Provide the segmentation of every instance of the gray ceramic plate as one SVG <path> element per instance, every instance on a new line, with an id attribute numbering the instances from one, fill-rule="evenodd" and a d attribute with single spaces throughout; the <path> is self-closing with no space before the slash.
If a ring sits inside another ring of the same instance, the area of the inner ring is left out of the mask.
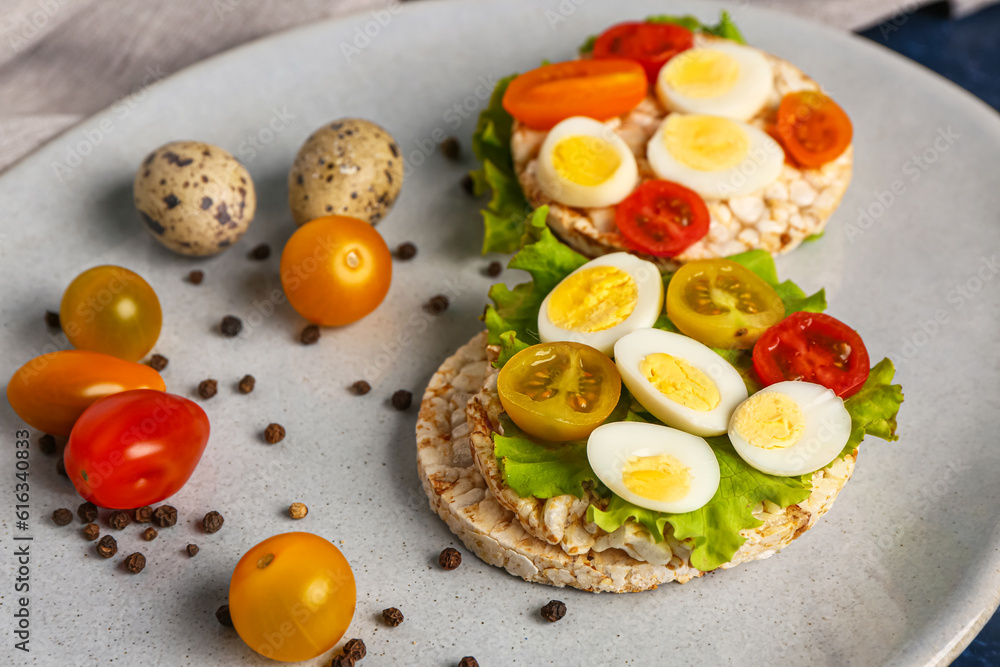
<path id="1" fill-rule="evenodd" d="M 487 0 L 420 4 L 308 27 L 241 48 L 159 83 L 66 133 L 0 178 L 3 378 L 31 357 L 66 344 L 47 334 L 41 319 L 76 273 L 99 263 L 123 264 L 145 276 L 161 296 L 165 326 L 156 350 L 171 359 L 164 376 L 171 391 L 192 397 L 200 379 L 218 378 L 220 394 L 204 404 L 214 425 L 209 451 L 188 485 L 173 499 L 182 519 L 152 543 L 141 542 L 136 525 L 119 534 L 119 556 L 141 549 L 149 559 L 142 575 L 128 575 L 118 559 L 100 560 L 75 526 L 57 528 L 48 517 L 53 509 L 80 502 L 51 459 L 34 451 L 31 460 L 31 654 L 21 655 L 6 640 L 3 655 L 44 664 L 263 664 L 213 613 L 226 597 L 230 571 L 246 548 L 274 533 L 307 529 L 336 541 L 353 565 L 360 595 L 350 635 L 364 638 L 370 649 L 365 664 L 450 665 L 471 654 L 483 664 L 946 664 L 973 636 L 997 605 L 1000 430 L 998 247 L 1000 120 L 991 110 L 954 86 L 869 42 L 788 16 L 739 7 L 734 16 L 751 43 L 793 61 L 824 84 L 855 121 L 856 179 L 824 238 L 780 260 L 779 270 L 810 288 L 827 287 L 833 313 L 860 329 L 874 358 L 893 357 L 906 393 L 898 443 L 866 442 L 854 477 L 827 518 L 786 552 L 772 559 L 637 596 L 597 595 L 530 585 L 470 556 L 459 570 L 445 573 L 434 564 L 439 550 L 457 542 L 428 507 L 415 473 L 414 412 L 396 413 L 387 399 L 399 387 L 419 393 L 442 359 L 477 331 L 489 281 L 483 274 L 477 205 L 457 185 L 472 160 L 449 164 L 434 149 L 436 138 L 456 134 L 467 149 L 476 116 L 497 77 L 571 55 L 584 37 L 624 18 L 691 11 L 711 20 L 718 6 L 667 1 L 623 3 Z M 411 167 L 397 207 L 379 227 L 390 246 L 411 239 L 420 249 L 414 261 L 396 264 L 393 288 L 380 309 L 357 325 L 325 332 L 319 346 L 304 347 L 295 338 L 305 321 L 269 296 L 280 287 L 276 260 L 250 262 L 245 253 L 260 241 L 279 249 L 295 227 L 286 209 L 286 174 L 299 144 L 320 124 L 344 115 L 371 118 L 393 131 Z M 225 146 L 245 161 L 257 184 L 260 203 L 256 222 L 236 248 L 213 260 L 191 261 L 162 250 L 141 228 L 130 203 L 133 171 L 149 149 L 184 137 Z M 11 626 L 14 570 L 13 432 L 22 424 L 4 403 L 2 565 L 6 626 Z M 217 333 L 218 321 L 229 312 L 249 323 L 247 336 L 228 340 Z M 537 612 L 553 596 L 568 603 L 568 617 L 550 626 Z M 212 508 L 227 517 L 222 532 L 204 536 L 194 522 Z M 438 319 L 424 315 L 420 305 L 439 292 L 452 296 L 452 307 Z M 289 437 L 277 447 L 263 444 L 260 431 L 271 420 L 285 425 Z M 407 622 L 393 630 L 382 625 L 377 614 L 388 605 L 403 609 Z M 312 508 L 307 519 L 294 523 L 282 514 L 292 500 Z M 233 387 L 245 372 L 257 376 L 256 392 L 240 396 Z M 373 392 L 353 397 L 345 387 L 368 374 Z M 207 272 L 200 288 L 181 280 L 194 267 Z M 188 542 L 201 544 L 196 559 L 182 554 Z"/>

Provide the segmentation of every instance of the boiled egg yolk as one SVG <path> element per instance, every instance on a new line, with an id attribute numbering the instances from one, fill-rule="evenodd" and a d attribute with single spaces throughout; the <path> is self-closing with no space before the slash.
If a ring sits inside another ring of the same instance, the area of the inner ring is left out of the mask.
<path id="1" fill-rule="evenodd" d="M 621 159 L 613 146 L 608 142 L 597 137 L 585 136 L 570 136 L 558 142 L 553 150 L 552 157 L 553 165 L 558 175 L 564 179 L 585 186 L 597 186 L 609 180 L 617 171 L 621 165 Z"/>
<path id="2" fill-rule="evenodd" d="M 781 449 L 793 446 L 800 440 L 805 430 L 805 419 L 797 403 L 786 395 L 776 392 L 763 392 L 755 394 L 742 403 L 735 413 L 733 429 L 745 439 L 752 446 L 763 449 Z"/>
<path id="3" fill-rule="evenodd" d="M 622 469 L 622 482 L 632 493 L 650 500 L 665 502 L 674 502 L 686 497 L 690 493 L 692 480 L 691 469 L 683 464 L 676 458 L 667 454 L 660 454 L 649 456 L 632 456 L 627 459 Z"/>
<path id="4" fill-rule="evenodd" d="M 715 409 L 720 403 L 721 397 L 717 386 L 704 372 L 684 360 L 665 353 L 653 353 L 645 357 L 640 364 L 640 370 L 645 377 L 658 391 L 671 400 L 685 407 L 704 412 Z"/>
<path id="5" fill-rule="evenodd" d="M 662 136 L 662 140 L 667 150 L 677 161 L 686 166 L 699 171 L 719 171 L 735 167 L 744 161 L 750 149 L 750 141 L 744 130 L 735 122 L 715 116 L 673 114 L 667 119 Z"/>
<path id="6" fill-rule="evenodd" d="M 692 98 L 704 98 L 717 97 L 731 90 L 740 76 L 740 65 L 736 58 L 726 53 L 711 49 L 691 49 L 671 59 L 666 66 L 663 76 L 666 83 L 679 94 Z"/>
<path id="7" fill-rule="evenodd" d="M 607 330 L 625 321 L 635 309 L 638 301 L 638 286 L 630 274 L 614 266 L 604 265 L 578 271 L 561 282 L 550 295 L 547 314 L 552 323 L 561 329 L 583 332 L 595 332 Z"/>

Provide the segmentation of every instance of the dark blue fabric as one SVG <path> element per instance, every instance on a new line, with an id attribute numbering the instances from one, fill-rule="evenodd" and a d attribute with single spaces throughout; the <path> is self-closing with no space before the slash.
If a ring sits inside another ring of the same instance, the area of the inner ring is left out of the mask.
<path id="1" fill-rule="evenodd" d="M 950 20 L 946 3 L 938 3 L 908 14 L 903 14 L 859 34 L 905 55 L 944 76 L 978 96 L 996 109 L 1000 110 L 1000 5 L 990 7 L 961 20 Z M 1000 612 L 993 617 L 967 649 L 953 662 L 953 667 L 989 667 L 1000 666 Z"/>

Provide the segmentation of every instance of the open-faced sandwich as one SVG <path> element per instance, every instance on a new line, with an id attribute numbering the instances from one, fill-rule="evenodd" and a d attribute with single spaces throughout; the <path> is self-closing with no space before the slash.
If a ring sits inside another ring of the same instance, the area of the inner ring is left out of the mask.
<path id="1" fill-rule="evenodd" d="M 692 17 L 652 16 L 645 21 L 619 24 L 586 42 L 577 60 L 543 65 L 537 69 L 502 79 L 479 120 L 472 147 L 484 166 L 472 174 L 476 193 L 493 192 L 484 216 L 486 231 L 484 251 L 513 252 L 520 245 L 526 218 L 535 207 L 549 206 L 548 224 L 562 241 L 588 258 L 627 250 L 670 272 L 689 260 L 724 257 L 755 249 L 780 254 L 821 233 L 849 185 L 853 165 L 852 128 L 848 115 L 814 81 L 792 64 L 748 45 L 725 13 L 717 26 L 704 26 Z"/>
<path id="2" fill-rule="evenodd" d="M 418 470 L 431 505 L 470 549 L 488 562 L 530 581 L 595 591 L 638 592 L 668 581 L 686 582 L 707 572 L 770 556 L 804 533 L 827 511 L 851 475 L 865 434 L 894 441 L 897 413 L 903 397 L 888 358 L 870 367 L 866 347 L 856 331 L 827 314 L 824 291 L 808 296 L 791 281 L 778 282 L 772 256 L 758 249 L 727 258 L 693 261 L 665 276 L 651 263 L 628 253 L 611 253 L 590 261 L 560 242 L 545 224 L 551 213 L 542 206 L 530 220 L 524 246 L 509 265 L 530 273 L 531 281 L 513 288 L 495 284 L 484 319 L 488 328 L 441 365 L 424 394 L 417 426 Z"/>

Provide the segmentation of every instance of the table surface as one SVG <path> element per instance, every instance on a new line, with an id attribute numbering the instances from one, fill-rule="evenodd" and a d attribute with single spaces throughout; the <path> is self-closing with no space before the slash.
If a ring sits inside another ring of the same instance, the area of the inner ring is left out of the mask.
<path id="1" fill-rule="evenodd" d="M 960 20 L 949 20 L 946 3 L 938 3 L 909 14 L 905 13 L 859 33 L 863 36 L 898 52 L 935 71 L 967 89 L 1000 111 L 1000 41 L 1000 6 L 993 6 Z M 980 667 L 1000 665 L 1000 613 L 996 613 L 966 650 L 953 663 L 953 667 Z"/>

